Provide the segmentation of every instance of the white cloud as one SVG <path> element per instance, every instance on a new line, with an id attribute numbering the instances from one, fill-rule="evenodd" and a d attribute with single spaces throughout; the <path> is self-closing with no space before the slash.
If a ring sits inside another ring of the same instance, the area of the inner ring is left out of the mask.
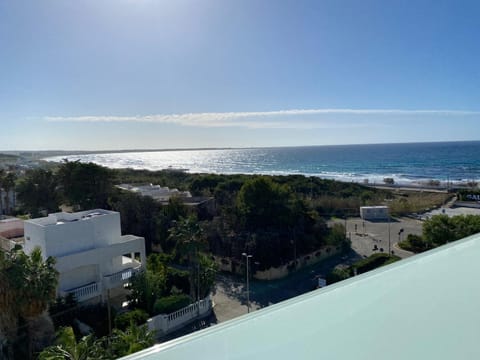
<path id="1" fill-rule="evenodd" d="M 335 116 L 348 116 L 350 120 L 375 116 L 398 116 L 414 118 L 429 116 L 447 117 L 470 116 L 480 116 L 480 111 L 448 110 L 411 110 L 389 109 L 294 109 L 288 110 L 256 112 L 221 112 L 199 113 L 141 115 L 133 116 L 47 116 L 42 119 L 51 122 L 81 122 L 85 123 L 100 122 L 131 122 L 177 124 L 183 126 L 208 127 L 236 127 L 259 128 L 325 128 L 356 127 L 370 125 L 351 122 L 348 124 L 335 122 Z"/>

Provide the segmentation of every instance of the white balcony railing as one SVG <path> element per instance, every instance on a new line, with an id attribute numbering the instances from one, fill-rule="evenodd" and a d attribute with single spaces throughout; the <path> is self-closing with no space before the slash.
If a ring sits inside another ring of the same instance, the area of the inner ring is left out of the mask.
<path id="1" fill-rule="evenodd" d="M 67 290 L 64 290 L 60 291 L 60 295 L 65 296 L 69 294 L 73 294 L 73 295 L 78 302 L 84 301 L 93 298 L 99 295 L 100 295 L 100 287 L 98 283 L 94 282 L 83 286 Z"/>
<path id="2" fill-rule="evenodd" d="M 132 277 L 138 270 L 137 268 L 128 268 L 123 270 L 122 270 L 113 274 L 105 276 L 106 283 L 109 288 L 119 286 L 129 281 Z"/>

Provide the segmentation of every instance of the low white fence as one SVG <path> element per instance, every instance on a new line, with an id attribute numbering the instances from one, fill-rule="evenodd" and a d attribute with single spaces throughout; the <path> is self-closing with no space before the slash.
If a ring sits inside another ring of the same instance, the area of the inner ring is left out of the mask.
<path id="1" fill-rule="evenodd" d="M 158 337 L 177 330 L 193 321 L 209 315 L 212 309 L 212 300 L 210 296 L 205 298 L 173 313 L 167 314 L 161 314 L 147 320 L 147 326 L 149 331 L 156 331 Z"/>

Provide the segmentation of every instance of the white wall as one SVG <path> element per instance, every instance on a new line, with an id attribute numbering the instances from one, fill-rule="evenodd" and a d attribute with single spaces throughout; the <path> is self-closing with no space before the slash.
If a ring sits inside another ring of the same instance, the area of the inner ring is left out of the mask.
<path id="1" fill-rule="evenodd" d="M 62 290 L 67 290 L 78 287 L 83 286 L 86 284 L 99 281 L 98 266 L 96 265 L 89 265 L 87 266 L 83 266 L 71 271 L 61 273 L 59 277 L 59 283 L 58 287 Z"/>
<path id="2" fill-rule="evenodd" d="M 45 233 L 41 227 L 26 220 L 24 223 L 25 238 L 24 249 L 25 253 L 30 254 L 33 250 L 37 246 L 41 248 L 42 254 L 44 258 L 49 257 L 46 253 L 45 238 Z"/>

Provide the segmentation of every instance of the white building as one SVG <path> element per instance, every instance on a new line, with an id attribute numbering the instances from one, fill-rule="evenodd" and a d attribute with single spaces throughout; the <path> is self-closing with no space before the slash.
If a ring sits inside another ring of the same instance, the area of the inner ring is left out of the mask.
<path id="1" fill-rule="evenodd" d="M 362 219 L 367 220 L 387 220 L 389 216 L 388 206 L 362 206 L 364 207 L 360 207 L 360 215 Z"/>
<path id="2" fill-rule="evenodd" d="M 121 189 L 137 193 L 143 196 L 148 196 L 160 202 L 168 202 L 171 197 L 189 198 L 193 197 L 189 191 L 181 191 L 175 188 L 163 187 L 159 185 L 148 184 L 144 185 L 121 184 L 116 187 Z"/>
<path id="3" fill-rule="evenodd" d="M 56 267 L 60 274 L 57 292 L 61 297 L 73 292 L 78 301 L 95 300 L 105 301 L 108 296 L 113 297 L 124 294 L 124 285 L 134 273 L 142 269 L 146 263 L 145 247 L 144 238 L 132 235 L 121 235 L 120 216 L 118 212 L 97 209 L 89 211 L 73 213 L 57 213 L 41 218 L 25 221 L 25 251 L 28 255 L 37 246 L 41 248 L 44 257 L 52 256 L 56 258 Z"/>

